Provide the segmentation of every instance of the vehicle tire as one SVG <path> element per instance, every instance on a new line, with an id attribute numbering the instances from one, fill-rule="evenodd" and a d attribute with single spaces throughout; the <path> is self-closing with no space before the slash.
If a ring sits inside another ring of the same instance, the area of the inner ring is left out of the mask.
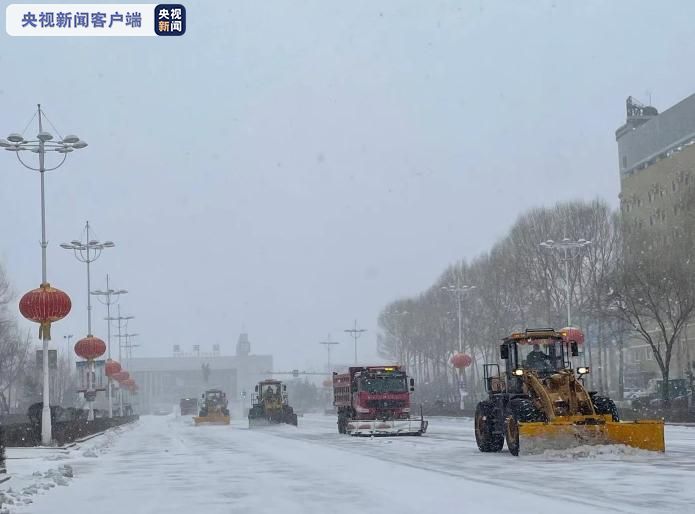
<path id="1" fill-rule="evenodd" d="M 518 456 L 520 447 L 519 438 L 519 428 L 518 421 L 515 415 L 513 414 L 508 416 L 505 420 L 505 436 L 509 452 L 514 456 Z"/>
<path id="2" fill-rule="evenodd" d="M 494 414 L 495 408 L 494 403 L 487 401 L 483 401 L 478 403 L 475 414 L 475 434 L 477 446 L 481 452 L 498 452 L 502 450 L 504 443 L 504 435 L 493 433 L 494 421 Z"/>
<path id="3" fill-rule="evenodd" d="M 347 420 L 341 415 L 339 415 L 337 425 L 338 423 L 338 430 L 339 434 L 346 434 L 346 430 Z"/>
<path id="4" fill-rule="evenodd" d="M 614 422 L 620 421 L 619 413 L 614 401 L 606 397 L 599 395 L 593 395 L 592 400 L 594 407 L 594 409 L 597 414 L 610 414 Z"/>
<path id="5" fill-rule="evenodd" d="M 525 398 L 516 398 L 511 400 L 509 405 L 511 413 L 505 419 L 505 437 L 509 451 L 513 456 L 518 456 L 520 448 L 519 435 L 519 422 L 546 422 L 546 415 L 536 407 L 531 399 Z"/>

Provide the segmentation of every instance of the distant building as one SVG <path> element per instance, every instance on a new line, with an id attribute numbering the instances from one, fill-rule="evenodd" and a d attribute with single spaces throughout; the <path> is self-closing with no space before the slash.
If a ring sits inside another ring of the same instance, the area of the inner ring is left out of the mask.
<path id="1" fill-rule="evenodd" d="M 219 388 L 226 392 L 232 408 L 241 409 L 242 404 L 249 401 L 255 384 L 260 380 L 267 377 L 267 372 L 272 371 L 273 360 L 271 355 L 252 355 L 247 334 L 241 334 L 239 341 L 244 341 L 244 345 L 237 344 L 237 354 L 232 356 L 221 355 L 219 345 L 213 345 L 211 352 L 205 352 L 199 344 L 194 345 L 191 353 L 183 352 L 179 344 L 174 347 L 173 357 L 132 358 L 125 364 L 139 387 L 137 404 L 141 414 L 151 412 L 159 405 L 164 404 L 168 405 L 177 404 L 182 397 L 199 397 L 206 388 Z"/>
<path id="2" fill-rule="evenodd" d="M 682 232 L 686 223 L 695 223 L 695 206 L 691 194 L 695 189 L 695 93 L 660 114 L 655 107 L 643 105 L 630 96 L 626 102 L 626 122 L 615 133 L 618 149 L 621 192 L 620 199 L 622 218 L 629 225 L 651 230 L 656 245 L 666 245 Z M 642 342 L 626 348 L 626 383 L 642 387 L 649 378 L 661 378 L 659 368 L 649 347 Z M 695 356 L 695 324 L 685 326 L 683 339 L 674 349 L 672 364 L 672 378 L 683 377 L 689 363 Z"/>

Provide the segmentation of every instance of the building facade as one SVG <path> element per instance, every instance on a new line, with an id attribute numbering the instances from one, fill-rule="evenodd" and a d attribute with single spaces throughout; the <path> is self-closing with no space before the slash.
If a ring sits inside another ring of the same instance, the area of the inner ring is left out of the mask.
<path id="1" fill-rule="evenodd" d="M 621 214 L 627 227 L 633 226 L 648 230 L 653 244 L 666 246 L 672 241 L 682 236 L 688 226 L 692 227 L 695 222 L 695 118 L 695 93 L 660 114 L 655 107 L 643 105 L 630 97 L 626 101 L 626 122 L 615 133 L 618 149 L 621 192 L 620 197 Z M 642 388 L 650 378 L 660 379 L 660 370 L 651 350 L 641 339 L 633 342 L 626 348 L 626 384 Z M 695 356 L 695 323 L 687 325 L 680 340 L 674 350 L 671 368 L 672 378 L 685 378 Z"/>
<path id="2" fill-rule="evenodd" d="M 143 414 L 151 413 L 161 408 L 177 404 L 181 398 L 200 398 L 204 390 L 214 388 L 224 390 L 230 403 L 230 410 L 239 412 L 248 407 L 256 382 L 266 378 L 273 367 L 273 360 L 271 355 L 253 355 L 250 351 L 250 343 L 247 334 L 240 334 L 236 355 L 222 355 L 217 344 L 209 352 L 195 344 L 190 353 L 182 351 L 180 346 L 175 346 L 172 357 L 133 358 L 125 364 L 139 387 L 136 404 L 138 411 Z"/>

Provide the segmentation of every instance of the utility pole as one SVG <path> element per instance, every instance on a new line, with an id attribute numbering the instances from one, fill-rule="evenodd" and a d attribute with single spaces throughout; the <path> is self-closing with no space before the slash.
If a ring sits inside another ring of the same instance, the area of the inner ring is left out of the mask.
<path id="1" fill-rule="evenodd" d="M 343 331 L 350 334 L 354 341 L 354 362 L 356 366 L 358 364 L 357 351 L 357 340 L 363 333 L 367 331 L 366 329 L 358 329 L 357 319 L 354 322 L 354 327 L 351 329 L 347 329 Z"/>
<path id="2" fill-rule="evenodd" d="M 109 323 L 112 321 L 118 321 L 118 335 L 119 343 L 118 362 L 123 364 L 121 346 L 122 348 L 121 341 L 122 334 L 121 332 L 124 325 L 127 331 L 127 325 L 128 321 L 134 318 L 134 316 L 121 316 L 120 305 L 118 305 L 118 317 L 109 317 L 105 318 Z M 119 397 L 120 415 L 123 416 L 123 396 L 122 389 L 119 385 Z"/>
<path id="3" fill-rule="evenodd" d="M 565 237 L 560 242 L 556 242 L 550 239 L 540 243 L 540 246 L 549 250 L 555 250 L 563 253 L 563 257 L 560 259 L 564 262 L 565 280 L 565 284 L 567 315 L 567 327 L 571 326 L 571 289 L 569 275 L 569 264 L 570 260 L 578 255 L 583 248 L 591 244 L 592 242 L 584 239 L 572 240 Z"/>
<path id="4" fill-rule="evenodd" d="M 327 370 L 330 374 L 331 370 L 331 361 L 330 356 L 331 350 L 331 346 L 340 344 L 339 342 L 331 341 L 331 336 L 332 335 L 328 334 L 327 340 L 319 342 L 319 344 L 323 345 L 326 347 L 327 351 Z"/>

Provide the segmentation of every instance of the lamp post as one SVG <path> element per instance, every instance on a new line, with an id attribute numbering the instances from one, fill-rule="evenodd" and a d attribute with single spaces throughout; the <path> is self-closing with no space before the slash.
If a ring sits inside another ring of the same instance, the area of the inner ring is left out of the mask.
<path id="1" fill-rule="evenodd" d="M 560 259 L 564 262 L 565 271 L 567 318 L 567 327 L 571 326 L 571 295 L 569 275 L 569 260 L 579 255 L 581 249 L 591 244 L 592 242 L 584 239 L 572 240 L 568 238 L 563 238 L 559 243 L 549 239 L 538 244 L 543 248 L 560 252 L 564 256 Z"/>
<path id="2" fill-rule="evenodd" d="M 319 342 L 319 344 L 323 345 L 326 347 L 327 351 L 327 372 L 330 373 L 331 371 L 330 360 L 331 346 L 340 344 L 338 343 L 340 342 L 331 341 L 331 337 L 329 333 L 327 339 L 327 340 Z"/>
<path id="3" fill-rule="evenodd" d="M 71 352 L 70 349 L 71 345 L 70 344 L 71 340 L 74 336 L 73 334 L 69 334 L 63 336 L 67 343 L 67 348 L 66 357 L 68 358 L 68 362 L 70 359 Z"/>
<path id="4" fill-rule="evenodd" d="M 118 321 L 118 330 L 119 346 L 118 359 L 119 363 L 123 363 L 122 359 L 121 346 L 121 331 L 125 324 L 126 331 L 128 321 L 134 318 L 134 316 L 121 316 L 120 305 L 118 305 L 118 317 L 110 317 L 105 318 L 110 325 L 111 321 Z M 119 401 L 120 415 L 123 416 L 123 406 L 122 389 L 119 383 Z"/>
<path id="5" fill-rule="evenodd" d="M 90 264 L 98 259 L 104 249 L 115 247 L 114 243 L 110 241 L 106 241 L 102 242 L 95 239 L 90 239 L 90 226 L 87 220 L 85 227 L 85 241 L 74 240 L 69 243 L 63 243 L 59 246 L 64 249 L 73 251 L 74 255 L 79 262 L 86 263 L 87 277 L 87 308 L 88 312 L 87 321 L 87 338 L 92 337 L 91 314 L 91 281 Z M 87 378 L 87 391 L 86 396 L 92 397 L 94 372 L 94 363 L 92 358 L 89 362 L 92 368 L 88 371 Z M 88 419 L 93 419 L 93 401 L 88 399 L 89 411 Z"/>
<path id="6" fill-rule="evenodd" d="M 454 295 L 457 303 L 458 338 L 458 350 L 459 354 L 463 353 L 462 307 L 463 299 L 464 295 L 465 295 L 476 289 L 476 286 L 470 285 L 461 285 L 458 276 L 455 284 L 449 284 L 440 288 Z M 464 399 L 466 395 L 465 386 L 465 368 L 459 368 L 459 378 L 460 410 L 464 410 Z"/>
<path id="7" fill-rule="evenodd" d="M 42 277 L 41 288 L 47 291 L 50 287 L 47 280 L 47 252 L 45 194 L 45 173 L 59 168 L 67 160 L 67 155 L 75 150 L 85 148 L 88 144 L 75 135 L 61 136 L 59 140 L 53 141 L 53 135 L 43 130 L 43 121 L 45 114 L 38 103 L 37 107 L 38 127 L 39 131 L 35 140 L 25 140 L 22 134 L 14 133 L 10 134 L 7 139 L 0 139 L 0 147 L 15 153 L 20 163 L 25 167 L 30 170 L 39 172 L 40 178 L 41 234 L 42 262 Z M 50 397 L 48 355 L 48 342 L 50 338 L 50 322 L 59 320 L 69 312 L 69 299 L 62 299 L 63 307 L 60 312 L 61 316 L 57 315 L 43 321 L 36 318 L 32 320 L 41 322 L 40 336 L 42 340 L 43 396 L 41 440 L 44 445 L 49 445 L 52 440 L 52 431 L 50 411 Z M 46 167 L 45 157 L 47 152 L 55 152 L 63 156 L 55 166 Z M 21 158 L 21 153 L 27 151 L 38 155 L 38 167 L 31 166 Z"/>
<path id="8" fill-rule="evenodd" d="M 345 333 L 349 333 L 354 340 L 354 356 L 355 366 L 358 362 L 357 353 L 357 340 L 362 334 L 362 333 L 366 332 L 366 329 L 358 329 L 357 320 L 355 320 L 353 328 L 344 330 Z"/>
<path id="9" fill-rule="evenodd" d="M 99 301 L 107 307 L 107 319 L 111 319 L 110 311 L 110 307 L 118 302 L 121 294 L 125 294 L 129 291 L 123 289 L 115 290 L 110 288 L 109 281 L 109 276 L 107 273 L 106 278 L 106 291 L 99 290 L 91 291 L 91 294 L 96 296 Z M 107 377 L 109 419 L 113 417 L 112 394 L 112 380 L 110 376 Z M 109 320 L 107 323 L 107 358 L 111 360 L 111 324 Z"/>

